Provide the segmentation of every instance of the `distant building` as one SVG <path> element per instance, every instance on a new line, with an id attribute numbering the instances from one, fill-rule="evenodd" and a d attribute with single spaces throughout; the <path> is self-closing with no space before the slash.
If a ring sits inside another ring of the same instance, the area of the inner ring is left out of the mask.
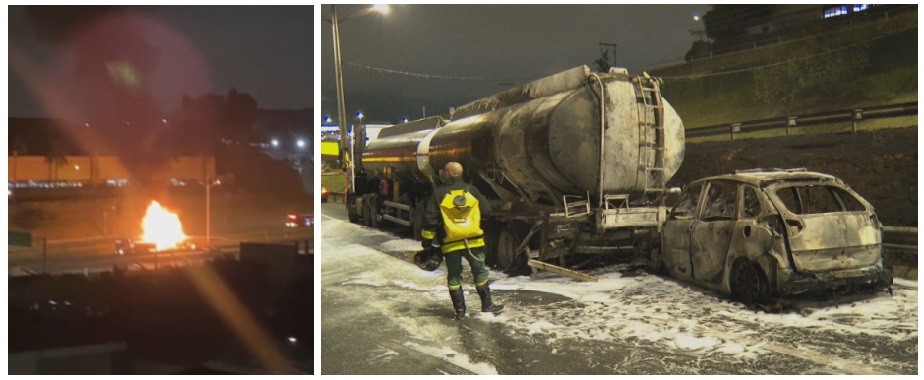
<path id="1" fill-rule="evenodd" d="M 817 5 L 772 5 L 769 18 L 757 24 L 744 27 L 748 34 L 752 36 L 773 34 L 777 32 L 785 31 L 788 27 L 808 21 L 818 19 L 822 9 Z"/>
<path id="2" fill-rule="evenodd" d="M 320 127 L 322 141 L 339 141 L 340 137 L 340 132 L 339 125 L 330 123 L 328 124 L 322 123 L 321 128 Z M 382 129 L 393 126 L 391 124 L 380 122 L 365 123 L 367 143 L 375 140 Z M 352 137 L 352 132 L 354 125 L 350 125 L 348 131 L 348 135 Z"/>

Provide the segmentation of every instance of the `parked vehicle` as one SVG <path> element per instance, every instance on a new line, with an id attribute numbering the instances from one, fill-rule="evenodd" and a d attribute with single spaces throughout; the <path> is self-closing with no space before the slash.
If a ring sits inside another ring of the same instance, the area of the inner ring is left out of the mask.
<path id="1" fill-rule="evenodd" d="M 286 227 L 293 228 L 305 227 L 306 228 L 311 227 L 314 223 L 314 219 L 313 215 L 308 213 L 300 214 L 294 212 L 290 212 L 286 214 L 286 219 L 285 223 Z"/>
<path id="2" fill-rule="evenodd" d="M 660 94 L 660 80 L 646 75 L 629 75 L 625 69 L 613 68 L 606 73 L 594 72 L 584 65 L 452 109 L 447 118 L 435 116 L 382 129 L 377 138 L 366 145 L 362 127 L 356 129 L 356 142 L 351 151 L 356 160 L 345 202 L 350 221 L 373 227 L 386 222 L 406 226 L 418 237 L 424 204 L 440 180 L 440 172 L 447 162 L 454 161 L 464 165 L 466 181 L 477 187 L 491 202 L 495 212 L 485 216 L 487 258 L 508 272 L 521 272 L 529 265 L 550 270 L 552 264 L 567 266 L 626 251 L 634 242 L 651 240 L 667 211 L 661 206 L 666 183 L 680 167 L 684 151 L 684 128 L 678 114 Z"/>
<path id="3" fill-rule="evenodd" d="M 872 205 L 838 179 L 832 176 L 803 169 L 777 170 L 756 169 L 697 180 L 684 187 L 680 199 L 663 224 L 659 247 L 652 251 L 651 264 L 655 271 L 665 272 L 672 277 L 731 295 L 735 299 L 748 303 L 760 302 L 776 295 L 794 295 L 849 287 L 871 289 L 887 287 L 892 284 L 892 272 L 882 253 L 882 227 Z"/>
<path id="4" fill-rule="evenodd" d="M 114 239 L 115 247 L 115 253 L 119 255 L 135 255 L 162 252 L 192 251 L 199 248 L 195 242 L 191 239 L 184 240 L 175 247 L 162 250 L 158 250 L 155 243 L 152 242 L 138 241 L 130 239 Z"/>
<path id="5" fill-rule="evenodd" d="M 140 242 L 129 239 L 115 239 L 115 252 L 119 255 L 126 255 L 143 254 L 156 252 L 156 244 L 149 242 Z"/>

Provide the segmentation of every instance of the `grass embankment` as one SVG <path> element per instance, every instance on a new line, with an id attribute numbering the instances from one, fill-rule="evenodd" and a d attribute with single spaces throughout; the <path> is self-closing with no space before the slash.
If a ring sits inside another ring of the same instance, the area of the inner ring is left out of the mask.
<path id="1" fill-rule="evenodd" d="M 844 79 L 856 82 L 853 91 L 846 91 L 836 95 L 808 94 L 789 104 L 769 104 L 758 101 L 755 90 L 754 71 L 710 76 L 697 79 L 670 78 L 692 73 L 702 73 L 707 62 L 700 62 L 659 70 L 656 75 L 664 75 L 663 95 L 679 113 L 687 129 L 694 129 L 713 125 L 841 110 L 917 101 L 917 29 L 913 28 L 874 40 L 869 48 L 870 66 L 857 77 Z M 917 116 L 873 120 L 862 120 L 857 129 L 866 130 L 917 126 Z M 852 126 L 849 122 L 793 128 L 792 134 L 832 133 L 850 131 Z M 772 137 L 785 135 L 785 129 L 738 134 L 738 138 Z M 738 56 L 740 62 L 752 62 L 744 67 L 760 66 L 760 60 L 755 61 L 752 57 Z M 729 139 L 728 134 L 704 138 L 691 139 L 690 142 Z M 854 33 L 859 40 L 870 31 L 863 29 L 853 29 L 848 33 Z M 730 68 L 723 65 L 710 68 L 719 73 Z M 767 50 L 757 49 L 752 55 L 766 55 Z"/>

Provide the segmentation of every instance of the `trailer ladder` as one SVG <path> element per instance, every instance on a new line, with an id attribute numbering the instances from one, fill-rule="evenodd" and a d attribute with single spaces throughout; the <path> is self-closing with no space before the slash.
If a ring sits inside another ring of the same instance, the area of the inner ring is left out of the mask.
<path id="1" fill-rule="evenodd" d="M 638 175 L 642 177 L 641 181 L 645 193 L 663 192 L 665 186 L 664 151 L 665 138 L 664 133 L 664 107 L 660 89 L 660 79 L 650 77 L 647 73 L 635 77 L 633 82 L 637 85 L 637 89 L 640 101 L 638 102 L 639 136 L 640 143 L 639 148 L 639 168 Z"/>

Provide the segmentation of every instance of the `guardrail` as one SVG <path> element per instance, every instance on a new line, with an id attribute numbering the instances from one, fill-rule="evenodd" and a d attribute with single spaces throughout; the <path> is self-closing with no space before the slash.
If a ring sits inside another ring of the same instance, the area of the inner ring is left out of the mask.
<path id="1" fill-rule="evenodd" d="M 830 112 L 817 113 L 795 116 L 790 116 L 716 125 L 686 130 L 685 134 L 687 138 L 723 135 L 728 134 L 733 141 L 741 133 L 780 129 L 785 129 L 787 136 L 791 135 L 793 128 L 847 121 L 852 121 L 852 132 L 857 132 L 858 124 L 864 120 L 881 119 L 904 116 L 917 115 L 917 101 L 889 105 L 852 109 Z"/>
<path id="2" fill-rule="evenodd" d="M 917 254 L 917 227 L 908 227 L 886 226 L 883 229 L 883 247 L 889 250 L 912 253 Z"/>

